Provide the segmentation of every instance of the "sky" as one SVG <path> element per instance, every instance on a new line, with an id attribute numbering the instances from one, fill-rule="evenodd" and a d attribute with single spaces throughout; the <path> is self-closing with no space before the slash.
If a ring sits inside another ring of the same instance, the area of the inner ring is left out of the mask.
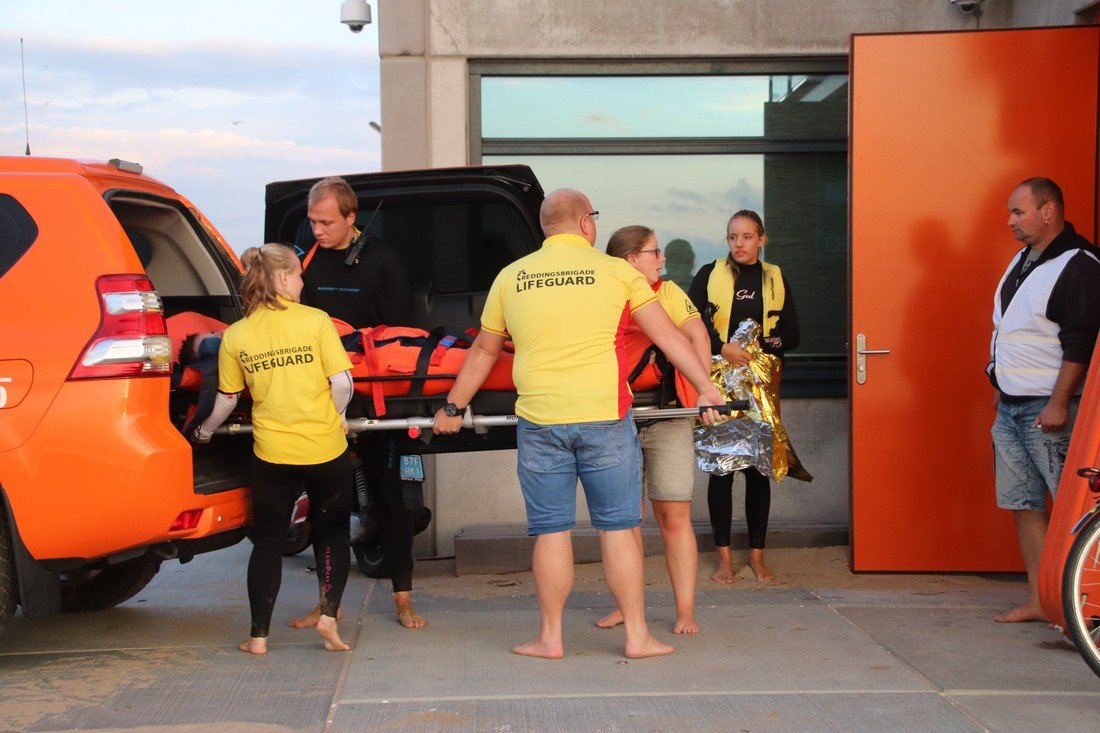
<path id="1" fill-rule="evenodd" d="M 262 241 L 265 185 L 271 181 L 380 170 L 380 136 L 367 123 L 380 120 L 377 2 L 370 2 L 375 21 L 356 35 L 340 22 L 340 0 L 189 0 L 178 4 L 147 0 L 0 0 L 0 155 L 23 155 L 29 138 L 32 155 L 103 160 L 117 157 L 143 164 L 146 173 L 169 184 L 198 206 L 238 252 Z M 25 111 L 20 58 L 21 37 L 26 79 Z"/>

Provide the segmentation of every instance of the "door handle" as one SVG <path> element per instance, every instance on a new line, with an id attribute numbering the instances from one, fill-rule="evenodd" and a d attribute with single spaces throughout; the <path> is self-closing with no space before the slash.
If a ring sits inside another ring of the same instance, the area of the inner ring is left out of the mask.
<path id="1" fill-rule="evenodd" d="M 857 384 L 864 384 L 867 380 L 866 355 L 882 355 L 891 353 L 890 349 L 867 349 L 866 336 L 861 333 L 856 336 L 856 380 Z"/>

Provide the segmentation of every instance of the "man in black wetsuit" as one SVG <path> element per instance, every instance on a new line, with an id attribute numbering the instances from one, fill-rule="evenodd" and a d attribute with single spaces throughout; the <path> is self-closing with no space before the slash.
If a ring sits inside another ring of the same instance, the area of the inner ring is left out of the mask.
<path id="1" fill-rule="evenodd" d="M 352 264 L 346 261 L 361 232 L 355 225 L 359 205 L 355 193 L 343 178 L 331 177 L 319 181 L 311 188 L 308 199 L 308 218 L 316 244 L 302 257 L 304 288 L 301 295 L 302 303 L 319 308 L 359 329 L 380 325 L 402 325 L 408 322 L 410 304 L 408 275 L 395 254 L 381 243 L 368 241 Z M 414 611 L 411 597 L 413 522 L 412 513 L 404 506 L 396 438 L 394 431 L 368 431 L 358 435 L 358 450 L 372 493 L 380 506 L 383 555 L 391 571 L 395 610 L 399 621 L 405 628 L 423 628 L 427 621 Z M 313 619 L 313 614 L 291 621 L 292 626 L 308 626 Z"/>

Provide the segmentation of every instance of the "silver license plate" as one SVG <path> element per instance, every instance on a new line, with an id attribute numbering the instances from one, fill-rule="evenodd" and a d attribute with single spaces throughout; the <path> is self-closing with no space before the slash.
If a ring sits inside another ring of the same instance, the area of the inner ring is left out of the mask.
<path id="1" fill-rule="evenodd" d="M 410 481 L 424 481 L 424 471 L 422 457 L 419 455 L 406 455 L 400 457 L 400 479 Z"/>

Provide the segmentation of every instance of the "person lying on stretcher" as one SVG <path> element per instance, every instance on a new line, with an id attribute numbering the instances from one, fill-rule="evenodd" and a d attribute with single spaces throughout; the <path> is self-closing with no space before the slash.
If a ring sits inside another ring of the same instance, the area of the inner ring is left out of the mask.
<path id="1" fill-rule="evenodd" d="M 182 342 L 179 355 L 179 363 L 185 367 L 195 363 L 207 357 L 217 358 L 218 351 L 224 329 L 216 331 L 188 334 Z"/>

